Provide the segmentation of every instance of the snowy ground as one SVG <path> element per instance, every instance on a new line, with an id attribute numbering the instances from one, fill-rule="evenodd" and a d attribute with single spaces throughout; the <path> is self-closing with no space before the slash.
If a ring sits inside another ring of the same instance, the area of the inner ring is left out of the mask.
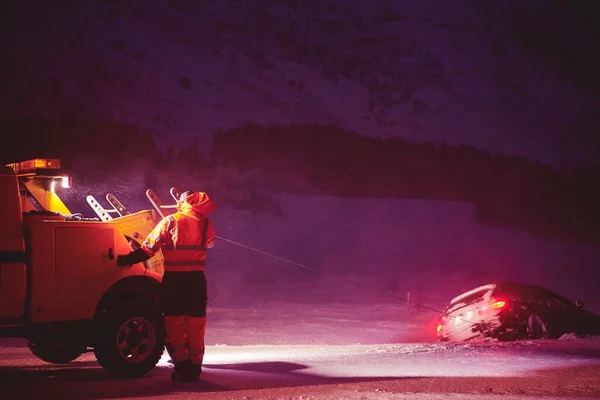
<path id="1" fill-rule="evenodd" d="M 259 311 L 245 307 L 210 310 L 203 382 L 177 385 L 169 380 L 169 366 L 166 354 L 152 373 L 138 380 L 112 380 L 98 365 L 91 354 L 87 354 L 68 366 L 56 367 L 35 359 L 26 348 L 22 340 L 0 339 L 0 391 L 2 399 L 109 399 L 142 398 L 183 399 L 188 398 L 217 399 L 467 399 L 600 398 L 600 338 L 574 339 L 566 336 L 563 340 L 539 341 L 444 344 L 431 341 L 414 342 L 394 340 L 394 335 L 409 331 L 428 330 L 429 314 L 410 315 L 401 305 L 383 307 L 384 313 L 370 311 L 383 309 L 376 305 L 359 307 L 337 304 L 264 304 Z M 355 344 L 368 336 L 367 344 Z M 395 321 L 389 318 L 390 313 L 396 315 Z"/>

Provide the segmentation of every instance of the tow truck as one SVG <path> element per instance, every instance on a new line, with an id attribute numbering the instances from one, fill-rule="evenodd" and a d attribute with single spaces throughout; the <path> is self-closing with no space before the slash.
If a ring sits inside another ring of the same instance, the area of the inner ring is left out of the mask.
<path id="1" fill-rule="evenodd" d="M 162 273 L 162 255 L 150 262 L 121 267 L 116 264 L 116 255 L 130 253 L 136 239 L 152 228 L 156 218 L 153 210 L 144 210 L 134 213 L 126 213 L 110 219 L 88 219 L 72 213 L 57 194 L 57 186 L 69 187 L 72 181 L 68 175 L 62 173 L 59 159 L 33 159 L 0 166 L 0 210 L 3 214 L 0 224 L 0 337 L 24 337 L 29 348 L 35 356 L 49 363 L 62 364 L 73 361 L 85 352 L 93 351 L 98 363 L 108 372 L 118 377 L 127 378 L 143 376 L 153 369 L 164 352 L 165 334 L 159 289 Z"/>
<path id="2" fill-rule="evenodd" d="M 104 208 L 100 202 L 92 195 L 86 196 L 86 201 L 100 219 L 104 221 L 113 221 L 118 224 L 119 229 L 130 244 L 133 249 L 139 248 L 146 237 L 157 224 L 159 220 L 176 211 L 177 211 L 177 203 L 181 193 L 177 187 L 172 187 L 169 192 L 175 203 L 165 204 L 153 189 L 146 189 L 146 195 L 156 212 L 144 210 L 133 214 L 111 193 L 106 193 L 105 198 L 111 208 Z M 160 250 L 151 259 L 144 262 L 147 263 L 147 268 L 155 269 L 164 274 L 164 259 Z M 172 363 L 173 355 L 172 348 L 167 337 L 164 345 L 171 359 Z M 145 214 L 143 220 L 135 217 L 141 213 Z"/>

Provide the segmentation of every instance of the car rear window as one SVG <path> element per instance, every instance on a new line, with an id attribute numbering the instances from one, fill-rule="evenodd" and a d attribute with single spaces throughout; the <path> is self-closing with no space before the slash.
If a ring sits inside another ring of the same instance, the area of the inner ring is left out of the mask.
<path id="1" fill-rule="evenodd" d="M 448 314 L 446 313 L 452 312 L 477 302 L 482 301 L 484 297 L 491 289 L 490 287 L 485 287 L 468 294 L 459 296 L 452 300 L 448 307 L 444 310 L 443 314 Z"/>
<path id="2" fill-rule="evenodd" d="M 489 290 L 490 289 L 484 289 L 477 291 L 464 297 L 460 297 L 454 300 L 449 306 L 453 306 L 457 304 L 469 304 L 482 300 L 484 296 Z"/>

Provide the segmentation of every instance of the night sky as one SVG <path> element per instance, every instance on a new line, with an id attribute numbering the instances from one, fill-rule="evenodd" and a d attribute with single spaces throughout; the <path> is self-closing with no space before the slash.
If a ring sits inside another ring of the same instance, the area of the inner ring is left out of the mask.
<path id="1" fill-rule="evenodd" d="M 412 141 L 470 145 L 484 149 L 560 165 L 598 164 L 600 143 L 597 133 L 600 126 L 598 69 L 600 61 L 597 23 L 598 5 L 593 1 L 564 2 L 560 1 L 464 1 L 461 6 L 438 0 L 416 2 L 368 1 L 279 1 L 275 7 L 270 1 L 117 1 L 13 1 L 2 12 L 2 113 L 52 117 L 84 112 L 138 125 L 164 143 L 180 147 L 191 142 L 209 150 L 216 130 L 248 123 L 301 123 L 334 124 L 367 136 L 404 138 Z"/>

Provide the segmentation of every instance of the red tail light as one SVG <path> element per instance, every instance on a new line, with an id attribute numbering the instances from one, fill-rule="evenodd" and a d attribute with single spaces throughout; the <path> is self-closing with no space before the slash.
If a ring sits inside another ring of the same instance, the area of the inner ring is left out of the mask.
<path id="1" fill-rule="evenodd" d="M 505 301 L 498 301 L 491 304 L 490 303 L 490 307 L 494 309 L 498 309 L 503 307 L 507 304 L 506 303 Z"/>

